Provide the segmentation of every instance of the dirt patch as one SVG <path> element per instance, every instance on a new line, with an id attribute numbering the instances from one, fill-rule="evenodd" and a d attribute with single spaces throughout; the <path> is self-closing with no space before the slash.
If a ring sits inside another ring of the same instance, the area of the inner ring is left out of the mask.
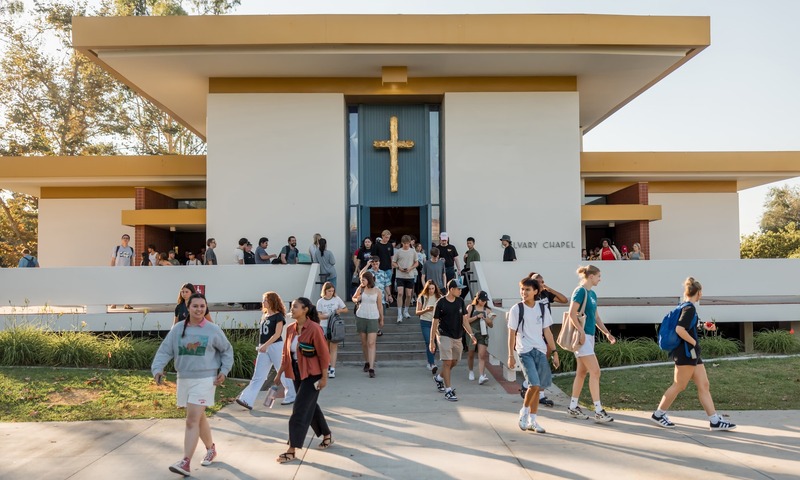
<path id="1" fill-rule="evenodd" d="M 69 389 L 64 391 L 49 393 L 47 403 L 51 405 L 78 405 L 97 400 L 101 395 L 102 391 L 87 389 Z"/>

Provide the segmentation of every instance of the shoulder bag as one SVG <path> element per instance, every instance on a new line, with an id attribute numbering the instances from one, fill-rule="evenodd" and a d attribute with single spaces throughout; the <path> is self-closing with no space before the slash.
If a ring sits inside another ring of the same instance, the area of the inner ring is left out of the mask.
<path id="1" fill-rule="evenodd" d="M 577 314 L 577 318 L 581 326 L 580 330 L 575 328 L 569 316 L 569 311 L 563 313 L 561 329 L 557 339 L 557 344 L 566 351 L 577 352 L 582 345 L 580 342 L 580 334 L 585 324 L 585 309 L 589 294 L 588 290 L 584 289 L 585 296 L 580 309 Z"/>

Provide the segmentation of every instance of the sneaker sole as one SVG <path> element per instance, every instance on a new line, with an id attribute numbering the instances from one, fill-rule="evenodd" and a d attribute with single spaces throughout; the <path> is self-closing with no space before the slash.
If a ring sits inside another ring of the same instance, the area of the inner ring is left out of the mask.
<path id="1" fill-rule="evenodd" d="M 542 434 L 546 433 L 545 429 L 544 429 L 541 427 L 537 428 L 533 428 L 529 427 L 527 430 L 538 434 Z"/>
<path id="2" fill-rule="evenodd" d="M 728 431 L 736 429 L 736 426 L 733 426 L 724 428 L 715 427 L 710 427 L 710 431 Z"/>
<path id="3" fill-rule="evenodd" d="M 181 469 L 174 466 L 170 466 L 169 469 L 171 472 L 182 475 L 182 476 L 187 477 L 191 476 L 190 472 L 187 472 Z"/>
<path id="4" fill-rule="evenodd" d="M 614 419 L 609 417 L 597 418 L 592 419 L 596 422 L 594 423 L 608 423 L 613 422 Z"/>
<path id="5" fill-rule="evenodd" d="M 571 418 L 581 420 L 587 420 L 589 417 L 585 414 L 574 414 L 568 411 L 568 414 Z"/>
<path id="6" fill-rule="evenodd" d="M 207 461 L 205 460 L 201 461 L 201 466 L 208 466 L 212 465 L 213 461 L 216 456 L 215 454 L 215 457 L 211 459 L 213 460 Z"/>

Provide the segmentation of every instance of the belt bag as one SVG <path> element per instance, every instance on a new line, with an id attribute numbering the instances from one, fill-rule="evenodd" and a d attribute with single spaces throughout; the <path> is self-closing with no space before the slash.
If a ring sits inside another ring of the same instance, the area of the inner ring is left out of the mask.
<path id="1" fill-rule="evenodd" d="M 298 349 L 304 357 L 315 357 L 317 354 L 314 344 L 307 344 L 302 342 L 298 342 Z"/>

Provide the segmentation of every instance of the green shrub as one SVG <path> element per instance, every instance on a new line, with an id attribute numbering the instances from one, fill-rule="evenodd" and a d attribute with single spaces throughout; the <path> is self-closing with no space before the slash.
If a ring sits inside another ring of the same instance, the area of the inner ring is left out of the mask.
<path id="1" fill-rule="evenodd" d="M 754 349 L 761 352 L 781 354 L 794 353 L 800 351 L 800 342 L 794 335 L 787 331 L 783 330 L 765 330 L 756 333 L 754 337 Z"/>
<path id="2" fill-rule="evenodd" d="M 572 372 L 576 370 L 577 364 L 575 355 L 571 352 L 565 351 L 559 346 L 557 346 L 557 349 L 560 362 L 559 372 Z"/>
<path id="3" fill-rule="evenodd" d="M 738 354 L 742 349 L 742 344 L 738 340 L 726 338 L 720 335 L 714 335 L 712 336 L 700 337 L 699 340 L 701 351 L 701 355 L 706 358 L 730 356 Z"/>
<path id="4" fill-rule="evenodd" d="M 254 370 L 254 364 L 257 354 L 255 347 L 257 346 L 257 341 L 246 336 L 235 336 L 230 340 L 234 350 L 234 361 L 232 369 L 228 376 L 236 378 L 251 378 Z"/>
<path id="5" fill-rule="evenodd" d="M 15 326 L 6 330 L 0 331 L 0 364 L 7 366 L 49 365 L 53 333 L 31 326 Z"/>
<path id="6" fill-rule="evenodd" d="M 595 352 L 599 363 L 601 367 L 614 367 L 624 365 L 632 365 L 661 360 L 666 359 L 666 352 L 663 352 L 653 340 L 649 338 L 639 338 L 635 339 L 620 339 L 614 344 L 604 341 L 598 342 L 595 346 Z"/>
<path id="7" fill-rule="evenodd" d="M 53 335 L 52 349 L 50 355 L 50 364 L 57 366 L 85 367 L 92 366 L 103 365 L 104 346 L 102 341 L 92 333 L 86 332 L 68 331 Z"/>

